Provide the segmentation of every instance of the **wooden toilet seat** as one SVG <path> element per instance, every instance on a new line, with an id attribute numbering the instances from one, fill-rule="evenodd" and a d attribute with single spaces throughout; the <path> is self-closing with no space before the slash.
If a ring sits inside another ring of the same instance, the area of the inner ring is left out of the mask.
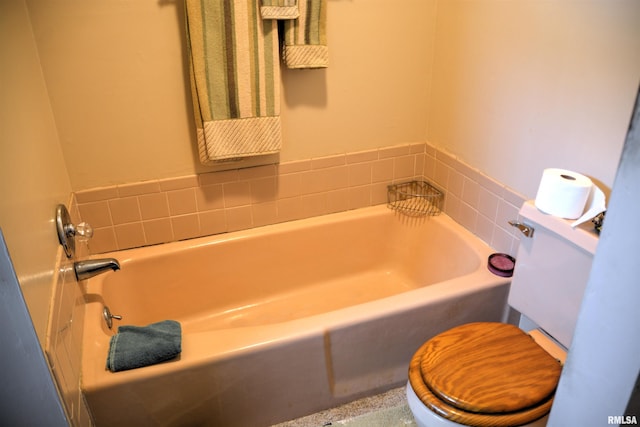
<path id="1" fill-rule="evenodd" d="M 490 322 L 481 322 L 462 325 L 444 332 L 434 337 L 421 346 L 412 358 L 409 369 L 409 379 L 414 392 L 427 407 L 440 416 L 460 424 L 482 427 L 489 426 L 514 426 L 526 424 L 540 418 L 549 412 L 562 367 L 560 363 L 539 346 L 530 336 L 515 326 L 507 324 Z"/>

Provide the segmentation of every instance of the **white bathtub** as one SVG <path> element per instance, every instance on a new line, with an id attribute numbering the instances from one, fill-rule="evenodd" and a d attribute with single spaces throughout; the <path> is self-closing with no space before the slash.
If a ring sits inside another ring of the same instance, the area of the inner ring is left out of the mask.
<path id="1" fill-rule="evenodd" d="M 447 216 L 409 218 L 381 206 L 368 208 L 204 238 L 106 254 L 121 261 L 122 271 L 106 273 L 86 281 L 86 299 L 82 387 L 97 426 L 193 425 L 230 426 L 263 426 L 291 419 L 406 383 L 411 354 L 428 338 L 450 327 L 472 321 L 498 321 L 503 318 L 509 281 L 487 272 L 486 263 L 490 248 Z M 114 373 L 104 369 L 110 338 L 119 325 L 144 325 L 166 319 L 178 320 L 183 325 L 182 354 L 177 359 L 157 365 Z M 104 304 L 123 318 L 109 331 L 101 315 Z"/>

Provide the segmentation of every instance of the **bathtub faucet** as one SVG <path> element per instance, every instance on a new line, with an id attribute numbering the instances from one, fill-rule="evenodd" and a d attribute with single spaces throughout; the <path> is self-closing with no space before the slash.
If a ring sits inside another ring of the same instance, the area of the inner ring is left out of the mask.
<path id="1" fill-rule="evenodd" d="M 74 268 L 77 280 L 81 281 L 92 277 L 107 271 L 111 269 L 111 270 L 115 271 L 120 269 L 120 264 L 115 258 L 106 258 L 104 259 L 98 259 L 75 262 L 74 264 Z"/>

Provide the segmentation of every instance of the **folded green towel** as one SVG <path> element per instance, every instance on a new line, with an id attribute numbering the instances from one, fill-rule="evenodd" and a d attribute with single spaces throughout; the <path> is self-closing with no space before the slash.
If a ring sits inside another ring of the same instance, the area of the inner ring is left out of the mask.
<path id="1" fill-rule="evenodd" d="M 284 35 L 283 58 L 285 65 L 289 68 L 328 68 L 328 52 L 326 32 L 326 22 L 327 0 L 300 0 L 298 3 L 299 15 L 297 19 L 284 21 Z"/>
<path id="2" fill-rule="evenodd" d="M 181 324 L 172 320 L 166 320 L 142 327 L 136 326 L 120 326 L 116 335 L 112 336 L 106 365 L 109 370 L 114 372 L 132 369 L 146 366 L 172 359 L 181 353 Z"/>
<path id="3" fill-rule="evenodd" d="M 298 17 L 299 13 L 297 4 L 297 0 L 261 0 L 260 12 L 263 19 L 294 19 Z"/>

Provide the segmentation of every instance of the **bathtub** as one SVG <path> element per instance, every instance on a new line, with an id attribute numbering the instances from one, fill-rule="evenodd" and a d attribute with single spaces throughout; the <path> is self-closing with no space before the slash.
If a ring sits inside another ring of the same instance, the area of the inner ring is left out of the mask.
<path id="1" fill-rule="evenodd" d="M 105 273 L 85 281 L 85 317 L 82 377 L 82 389 L 97 426 L 204 426 L 263 426 L 295 418 L 406 383 L 410 356 L 425 340 L 448 328 L 470 321 L 502 321 L 510 281 L 490 274 L 485 267 L 491 248 L 444 214 L 420 218 L 405 217 L 382 205 L 373 207 L 197 239 L 105 254 L 120 260 L 121 271 Z M 145 325 L 165 319 L 179 320 L 183 328 L 182 353 L 177 359 L 152 366 L 114 373 L 104 369 L 110 339 L 120 325 Z M 101 314 L 105 305 L 122 318 L 109 330 Z"/>

